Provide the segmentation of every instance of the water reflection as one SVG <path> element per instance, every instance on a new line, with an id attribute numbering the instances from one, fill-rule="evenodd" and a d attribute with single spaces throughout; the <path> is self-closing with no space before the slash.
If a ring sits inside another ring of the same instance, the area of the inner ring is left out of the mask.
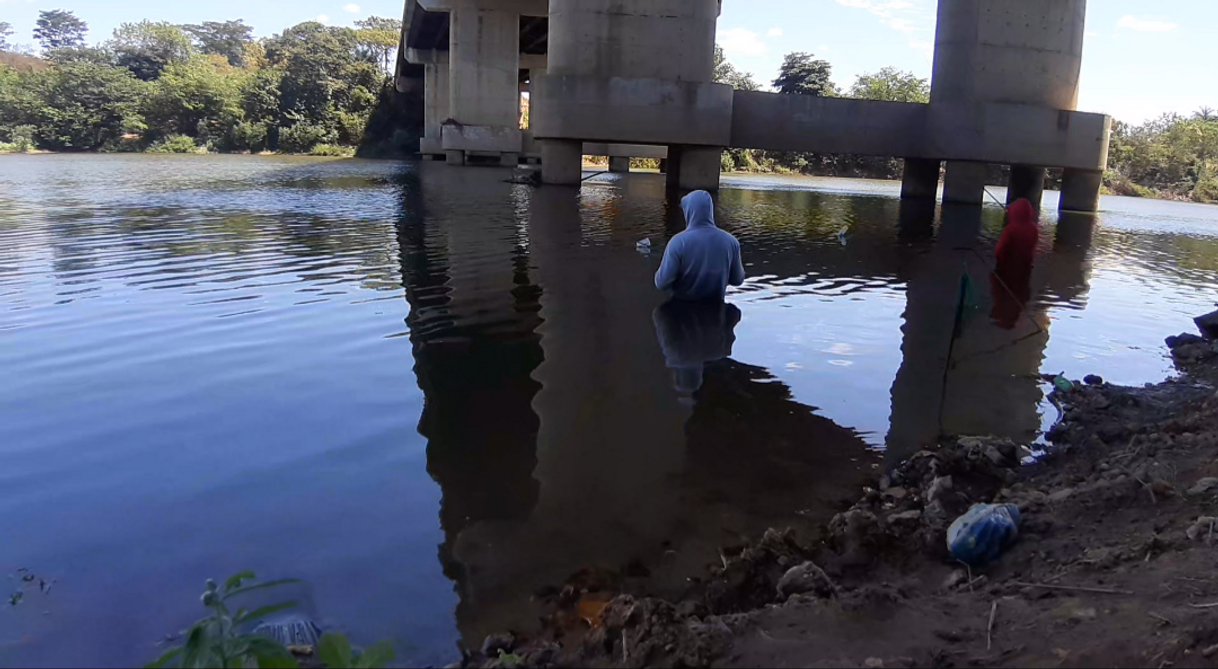
<path id="1" fill-rule="evenodd" d="M 657 337 L 664 354 L 667 366 L 673 371 L 675 388 L 685 401 L 692 402 L 692 395 L 702 387 L 705 365 L 730 357 L 735 339 L 735 328 L 741 319 L 741 312 L 734 304 L 718 302 L 693 302 L 673 299 L 656 308 L 653 314 Z"/>

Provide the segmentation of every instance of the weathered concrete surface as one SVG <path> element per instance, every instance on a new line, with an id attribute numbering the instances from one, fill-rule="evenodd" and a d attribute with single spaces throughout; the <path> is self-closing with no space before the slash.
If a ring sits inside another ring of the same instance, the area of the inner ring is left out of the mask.
<path id="1" fill-rule="evenodd" d="M 514 153 L 518 154 L 522 152 L 522 132 L 519 128 L 463 125 L 443 125 L 442 130 L 442 145 L 445 151 L 455 150 Z"/>
<path id="2" fill-rule="evenodd" d="M 582 178 L 582 143 L 577 140 L 539 140 L 542 163 L 542 179 L 544 183 L 556 185 L 578 185 Z"/>
<path id="3" fill-rule="evenodd" d="M 518 128 L 519 89 L 519 14 L 508 11 L 489 10 L 473 6 L 463 7 L 452 11 L 450 46 L 450 114 L 463 125 Z"/>
<path id="4" fill-rule="evenodd" d="M 929 143 L 923 155 L 1004 164 L 1023 164 L 1095 170 L 1104 169 L 1107 163 L 1108 141 L 1111 130 L 1111 118 L 1100 114 L 1062 111 L 1036 106 L 1001 103 L 990 103 L 979 105 L 937 105 L 932 103 L 926 137 Z"/>
<path id="5" fill-rule="evenodd" d="M 424 136 L 421 140 L 420 151 L 425 154 L 435 154 L 443 152 L 441 123 L 449 118 L 449 67 L 446 57 L 443 62 L 425 65 L 424 114 Z"/>
<path id="6" fill-rule="evenodd" d="M 609 160 L 608 168 L 611 173 L 629 173 L 630 169 L 630 157 L 610 157 Z"/>
<path id="7" fill-rule="evenodd" d="M 1012 165 L 1008 186 L 1007 201 L 1008 205 L 1019 199 L 1027 199 L 1038 211 L 1041 205 L 1047 173 L 1046 168 L 1022 165 Z"/>
<path id="8" fill-rule="evenodd" d="M 937 197 L 941 168 L 941 161 L 933 159 L 905 158 L 901 194 L 901 199 L 927 200 L 932 201 Z"/>
<path id="9" fill-rule="evenodd" d="M 986 163 L 950 160 L 946 164 L 944 175 L 943 202 L 975 205 L 982 204 L 985 199 Z"/>
<path id="10" fill-rule="evenodd" d="M 650 145 L 593 143 L 589 142 L 584 144 L 583 154 L 593 156 L 644 158 L 661 160 L 668 158 L 668 150 L 667 146 Z"/>
<path id="11" fill-rule="evenodd" d="M 537 138 L 577 139 L 595 142 L 652 144 L 680 144 L 726 146 L 731 142 L 733 91 L 730 85 L 650 79 L 603 78 L 550 74 L 534 82 L 531 103 L 531 128 Z"/>
<path id="12" fill-rule="evenodd" d="M 1085 26 L 1086 0 L 939 0 L 932 88 L 932 103 L 972 103 L 1005 102 L 1035 105 L 1064 110 L 1076 110 Z"/>
<path id="13" fill-rule="evenodd" d="M 579 75 L 603 78 L 651 79 L 712 82 L 715 31 L 719 9 L 718 0 L 550 0 L 549 71 L 550 75 Z"/>
<path id="14" fill-rule="evenodd" d="M 508 11 L 525 16 L 546 16 L 549 10 L 548 5 L 548 0 L 407 0 L 407 10 L 411 9 L 411 4 L 417 4 L 429 11 L 450 11 L 457 8 L 474 6 L 503 11 Z"/>
<path id="15" fill-rule="evenodd" d="M 718 147 L 690 146 L 683 146 L 679 155 L 679 169 L 677 175 L 677 183 L 679 188 L 686 191 L 699 190 L 714 191 L 718 189 L 721 169 L 722 148 Z"/>
<path id="16" fill-rule="evenodd" d="M 1098 211 L 1100 192 L 1102 184 L 1102 172 L 1068 169 L 1063 172 L 1059 210 L 1065 211 L 1090 212 Z"/>

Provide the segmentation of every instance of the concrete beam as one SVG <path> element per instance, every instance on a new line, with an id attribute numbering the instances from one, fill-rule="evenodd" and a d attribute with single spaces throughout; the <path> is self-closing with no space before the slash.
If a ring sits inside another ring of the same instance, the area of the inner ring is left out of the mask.
<path id="1" fill-rule="evenodd" d="M 1063 173 L 1059 207 L 1060 211 L 1091 212 L 1098 212 L 1102 183 L 1103 172 L 1099 171 L 1091 171 L 1067 169 Z"/>
<path id="2" fill-rule="evenodd" d="M 731 141 L 733 90 L 730 85 L 649 79 L 622 79 L 550 74 L 533 82 L 531 105 L 531 128 L 537 138 L 576 139 L 595 142 L 727 146 Z"/>
<path id="3" fill-rule="evenodd" d="M 408 2 L 415 2 L 428 11 L 450 11 L 464 7 L 498 11 L 512 12 L 519 15 L 544 17 L 549 15 L 549 0 L 408 0 Z"/>
<path id="4" fill-rule="evenodd" d="M 667 146 L 651 145 L 617 144 L 595 143 L 584 143 L 583 154 L 593 156 L 622 157 L 638 158 L 665 159 L 669 156 Z"/>

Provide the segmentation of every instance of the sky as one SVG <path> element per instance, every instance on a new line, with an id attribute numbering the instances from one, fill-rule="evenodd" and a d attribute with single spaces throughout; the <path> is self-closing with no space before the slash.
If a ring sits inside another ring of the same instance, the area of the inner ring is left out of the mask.
<path id="1" fill-rule="evenodd" d="M 1218 0 L 1093 0 L 1089 1 L 1079 110 L 1106 113 L 1134 124 L 1169 112 L 1190 113 L 1204 106 L 1218 108 L 1218 80 L 1213 69 L 1218 60 L 1218 39 L 1212 37 L 1212 26 L 1218 25 Z M 786 52 L 808 51 L 832 63 L 834 82 L 847 89 L 857 75 L 891 66 L 930 78 L 932 62 L 936 0 L 724 0 L 717 35 L 730 61 L 765 85 L 774 78 Z M 120 22 L 145 19 L 184 23 L 241 18 L 254 27 L 257 36 L 268 36 L 301 21 L 318 20 L 334 25 L 346 25 L 371 15 L 401 17 L 402 0 L 301 0 L 273 2 L 254 0 L 212 0 L 207 3 L 137 0 L 0 0 L 0 20 L 12 23 L 17 32 L 12 41 L 32 44 L 31 32 L 39 10 L 69 8 L 91 25 L 91 42 L 105 39 Z"/>

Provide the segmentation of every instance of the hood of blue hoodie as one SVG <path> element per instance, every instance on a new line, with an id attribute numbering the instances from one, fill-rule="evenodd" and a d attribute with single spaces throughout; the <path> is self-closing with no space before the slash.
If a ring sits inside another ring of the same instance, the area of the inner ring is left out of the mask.
<path id="1" fill-rule="evenodd" d="M 709 192 L 698 190 L 690 193 L 682 199 L 681 204 L 687 223 L 687 230 L 701 227 L 715 227 L 714 214 L 714 204 Z"/>

